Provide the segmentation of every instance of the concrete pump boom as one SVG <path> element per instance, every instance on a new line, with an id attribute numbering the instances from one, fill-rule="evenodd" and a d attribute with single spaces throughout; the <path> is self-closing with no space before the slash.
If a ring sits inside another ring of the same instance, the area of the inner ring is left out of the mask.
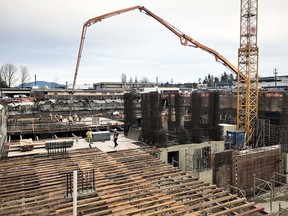
<path id="1" fill-rule="evenodd" d="M 86 32 L 88 27 L 107 18 L 127 12 L 137 9 L 141 12 L 153 18 L 161 24 L 167 28 L 177 36 L 178 36 L 182 45 L 191 47 L 198 48 L 213 55 L 216 61 L 222 64 L 226 67 L 231 71 L 237 75 L 238 79 L 237 109 L 237 128 L 243 130 L 247 132 L 248 137 L 247 141 L 250 140 L 252 133 L 252 120 L 257 118 L 257 102 L 254 98 L 258 97 L 257 89 L 253 91 L 253 95 L 250 90 L 253 89 L 251 83 L 250 74 L 245 72 L 245 70 L 239 70 L 231 63 L 227 59 L 221 55 L 216 51 L 202 44 L 190 37 L 186 35 L 182 32 L 144 7 L 142 6 L 136 6 L 112 12 L 99 16 L 92 18 L 85 22 L 83 26 L 82 31 L 76 66 L 74 77 L 72 90 L 71 97 L 71 105 L 72 107 L 73 95 L 74 93 L 76 80 L 80 63 L 83 48 Z M 244 2 L 243 1 L 242 5 L 251 5 Z M 248 42 L 245 47 L 249 47 L 249 43 Z M 252 98 L 252 100 L 246 100 L 246 98 Z M 249 9 L 247 9 L 248 13 L 249 15 Z M 71 113 L 71 106 L 70 111 Z M 249 18 L 250 21 L 250 15 Z M 257 85 L 257 79 L 256 82 Z"/>
<path id="2" fill-rule="evenodd" d="M 109 13 L 93 18 L 89 19 L 88 21 L 84 23 L 82 30 L 82 32 L 80 44 L 74 77 L 73 83 L 72 94 L 73 95 L 77 76 L 81 58 L 87 28 L 94 24 L 103 20 L 104 19 L 117 15 L 130 11 L 137 9 L 138 9 L 145 14 L 150 16 L 156 20 L 171 31 L 177 36 L 178 36 L 182 45 L 186 46 L 190 46 L 195 48 L 199 48 L 213 55 L 214 55 L 216 61 L 221 63 L 225 66 L 230 70 L 238 75 L 239 75 L 238 69 L 224 57 L 221 55 L 216 51 L 206 46 L 205 46 L 192 38 L 186 35 L 182 32 L 170 24 L 153 13 L 143 6 L 136 6 L 134 7 L 127 8 L 125 9 L 119 10 Z M 240 74 L 240 77 L 245 78 L 244 74 Z"/>

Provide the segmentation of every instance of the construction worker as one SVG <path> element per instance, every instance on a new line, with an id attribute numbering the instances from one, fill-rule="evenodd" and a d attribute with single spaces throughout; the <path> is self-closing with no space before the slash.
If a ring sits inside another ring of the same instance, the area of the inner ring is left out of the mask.
<path id="1" fill-rule="evenodd" d="M 77 121 L 78 120 L 78 116 L 75 112 L 73 116 L 73 121 Z"/>
<path id="2" fill-rule="evenodd" d="M 68 120 L 68 124 L 73 124 L 73 119 L 71 115 L 69 115 L 67 119 Z"/>
<path id="3" fill-rule="evenodd" d="M 119 145 L 118 144 L 117 142 L 119 133 L 115 127 L 113 137 L 114 144 L 114 148 L 115 148 Z"/>
<path id="4" fill-rule="evenodd" d="M 58 116 L 59 115 L 55 114 L 55 121 L 58 122 L 59 121 Z"/>
<path id="5" fill-rule="evenodd" d="M 50 120 L 53 120 L 53 115 L 50 111 L 49 117 L 50 115 Z"/>
<path id="6" fill-rule="evenodd" d="M 86 136 L 89 143 L 89 147 L 91 148 L 91 146 L 92 142 L 91 142 L 93 135 L 93 133 L 90 128 L 86 133 Z"/>

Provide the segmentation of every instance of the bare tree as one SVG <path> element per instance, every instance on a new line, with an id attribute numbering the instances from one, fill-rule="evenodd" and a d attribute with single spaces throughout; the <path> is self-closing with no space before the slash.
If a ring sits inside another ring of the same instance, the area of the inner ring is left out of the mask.
<path id="1" fill-rule="evenodd" d="M 9 89 L 17 80 L 16 75 L 17 67 L 12 64 L 11 64 L 8 63 L 3 66 L 2 77 L 2 79 L 6 84 L 8 87 Z"/>
<path id="2" fill-rule="evenodd" d="M 132 77 L 130 77 L 129 82 L 129 83 L 133 83 L 133 81 Z"/>
<path id="3" fill-rule="evenodd" d="M 138 83 L 138 78 L 139 77 L 135 76 L 135 81 L 133 82 Z"/>
<path id="4" fill-rule="evenodd" d="M 28 82 L 29 82 L 31 77 L 30 76 L 29 70 L 28 68 L 24 66 L 20 66 L 20 70 L 21 76 L 20 74 L 21 83 L 21 87 L 23 88 L 25 83 Z"/>
<path id="5" fill-rule="evenodd" d="M 127 81 L 127 77 L 125 73 L 122 73 L 121 75 L 121 79 L 122 83 L 126 83 Z"/>
<path id="6" fill-rule="evenodd" d="M 1 66 L 0 71 L 0 87 L 3 88 L 7 87 L 7 85 L 5 81 L 3 80 L 4 66 Z M 1 94 L 2 96 L 2 91 Z"/>

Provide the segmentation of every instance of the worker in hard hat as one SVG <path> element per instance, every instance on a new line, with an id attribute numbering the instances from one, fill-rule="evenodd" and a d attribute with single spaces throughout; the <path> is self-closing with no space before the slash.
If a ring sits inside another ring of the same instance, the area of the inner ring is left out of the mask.
<path id="1" fill-rule="evenodd" d="M 51 121 L 53 119 L 53 115 L 50 111 L 49 117 L 50 115 L 50 119 Z"/>
<path id="2" fill-rule="evenodd" d="M 78 120 L 78 116 L 75 112 L 73 116 L 73 121 L 77 122 L 76 121 Z"/>
<path id="3" fill-rule="evenodd" d="M 117 142 L 119 133 L 115 127 L 113 136 L 114 144 L 114 148 L 118 146 L 118 143 Z"/>
<path id="4" fill-rule="evenodd" d="M 58 116 L 59 115 L 55 114 L 55 118 L 54 116 L 56 122 L 60 121 L 59 120 Z"/>
<path id="5" fill-rule="evenodd" d="M 63 117 L 60 113 L 59 117 L 59 121 L 62 122 L 63 121 Z"/>
<path id="6" fill-rule="evenodd" d="M 72 124 L 73 124 L 73 119 L 71 115 L 69 115 L 67 119 L 69 125 Z"/>
<path id="7" fill-rule="evenodd" d="M 89 143 L 89 147 L 91 148 L 91 146 L 92 142 L 91 142 L 93 135 L 93 133 L 90 128 L 86 133 L 86 137 Z"/>

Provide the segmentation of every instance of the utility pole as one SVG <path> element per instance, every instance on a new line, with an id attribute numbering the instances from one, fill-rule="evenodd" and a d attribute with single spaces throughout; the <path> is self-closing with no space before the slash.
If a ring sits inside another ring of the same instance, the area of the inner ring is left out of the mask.
<path id="1" fill-rule="evenodd" d="M 274 68 L 273 73 L 275 77 L 274 79 L 275 83 L 275 87 L 277 87 L 277 77 L 278 71 L 277 73 L 277 68 Z"/>
<path id="2" fill-rule="evenodd" d="M 34 76 L 34 87 L 36 87 L 36 73 Z"/>
<path id="3" fill-rule="evenodd" d="M 2 96 L 2 85 L 4 83 L 2 79 L 2 72 L 4 71 L 3 67 L 5 66 L 2 66 L 0 72 L 0 89 L 1 87 L 0 91 L 1 89 L 0 93 L 1 95 L 0 95 L 2 99 L 3 94 Z M 4 85 L 4 87 L 5 87 L 5 86 Z"/>

